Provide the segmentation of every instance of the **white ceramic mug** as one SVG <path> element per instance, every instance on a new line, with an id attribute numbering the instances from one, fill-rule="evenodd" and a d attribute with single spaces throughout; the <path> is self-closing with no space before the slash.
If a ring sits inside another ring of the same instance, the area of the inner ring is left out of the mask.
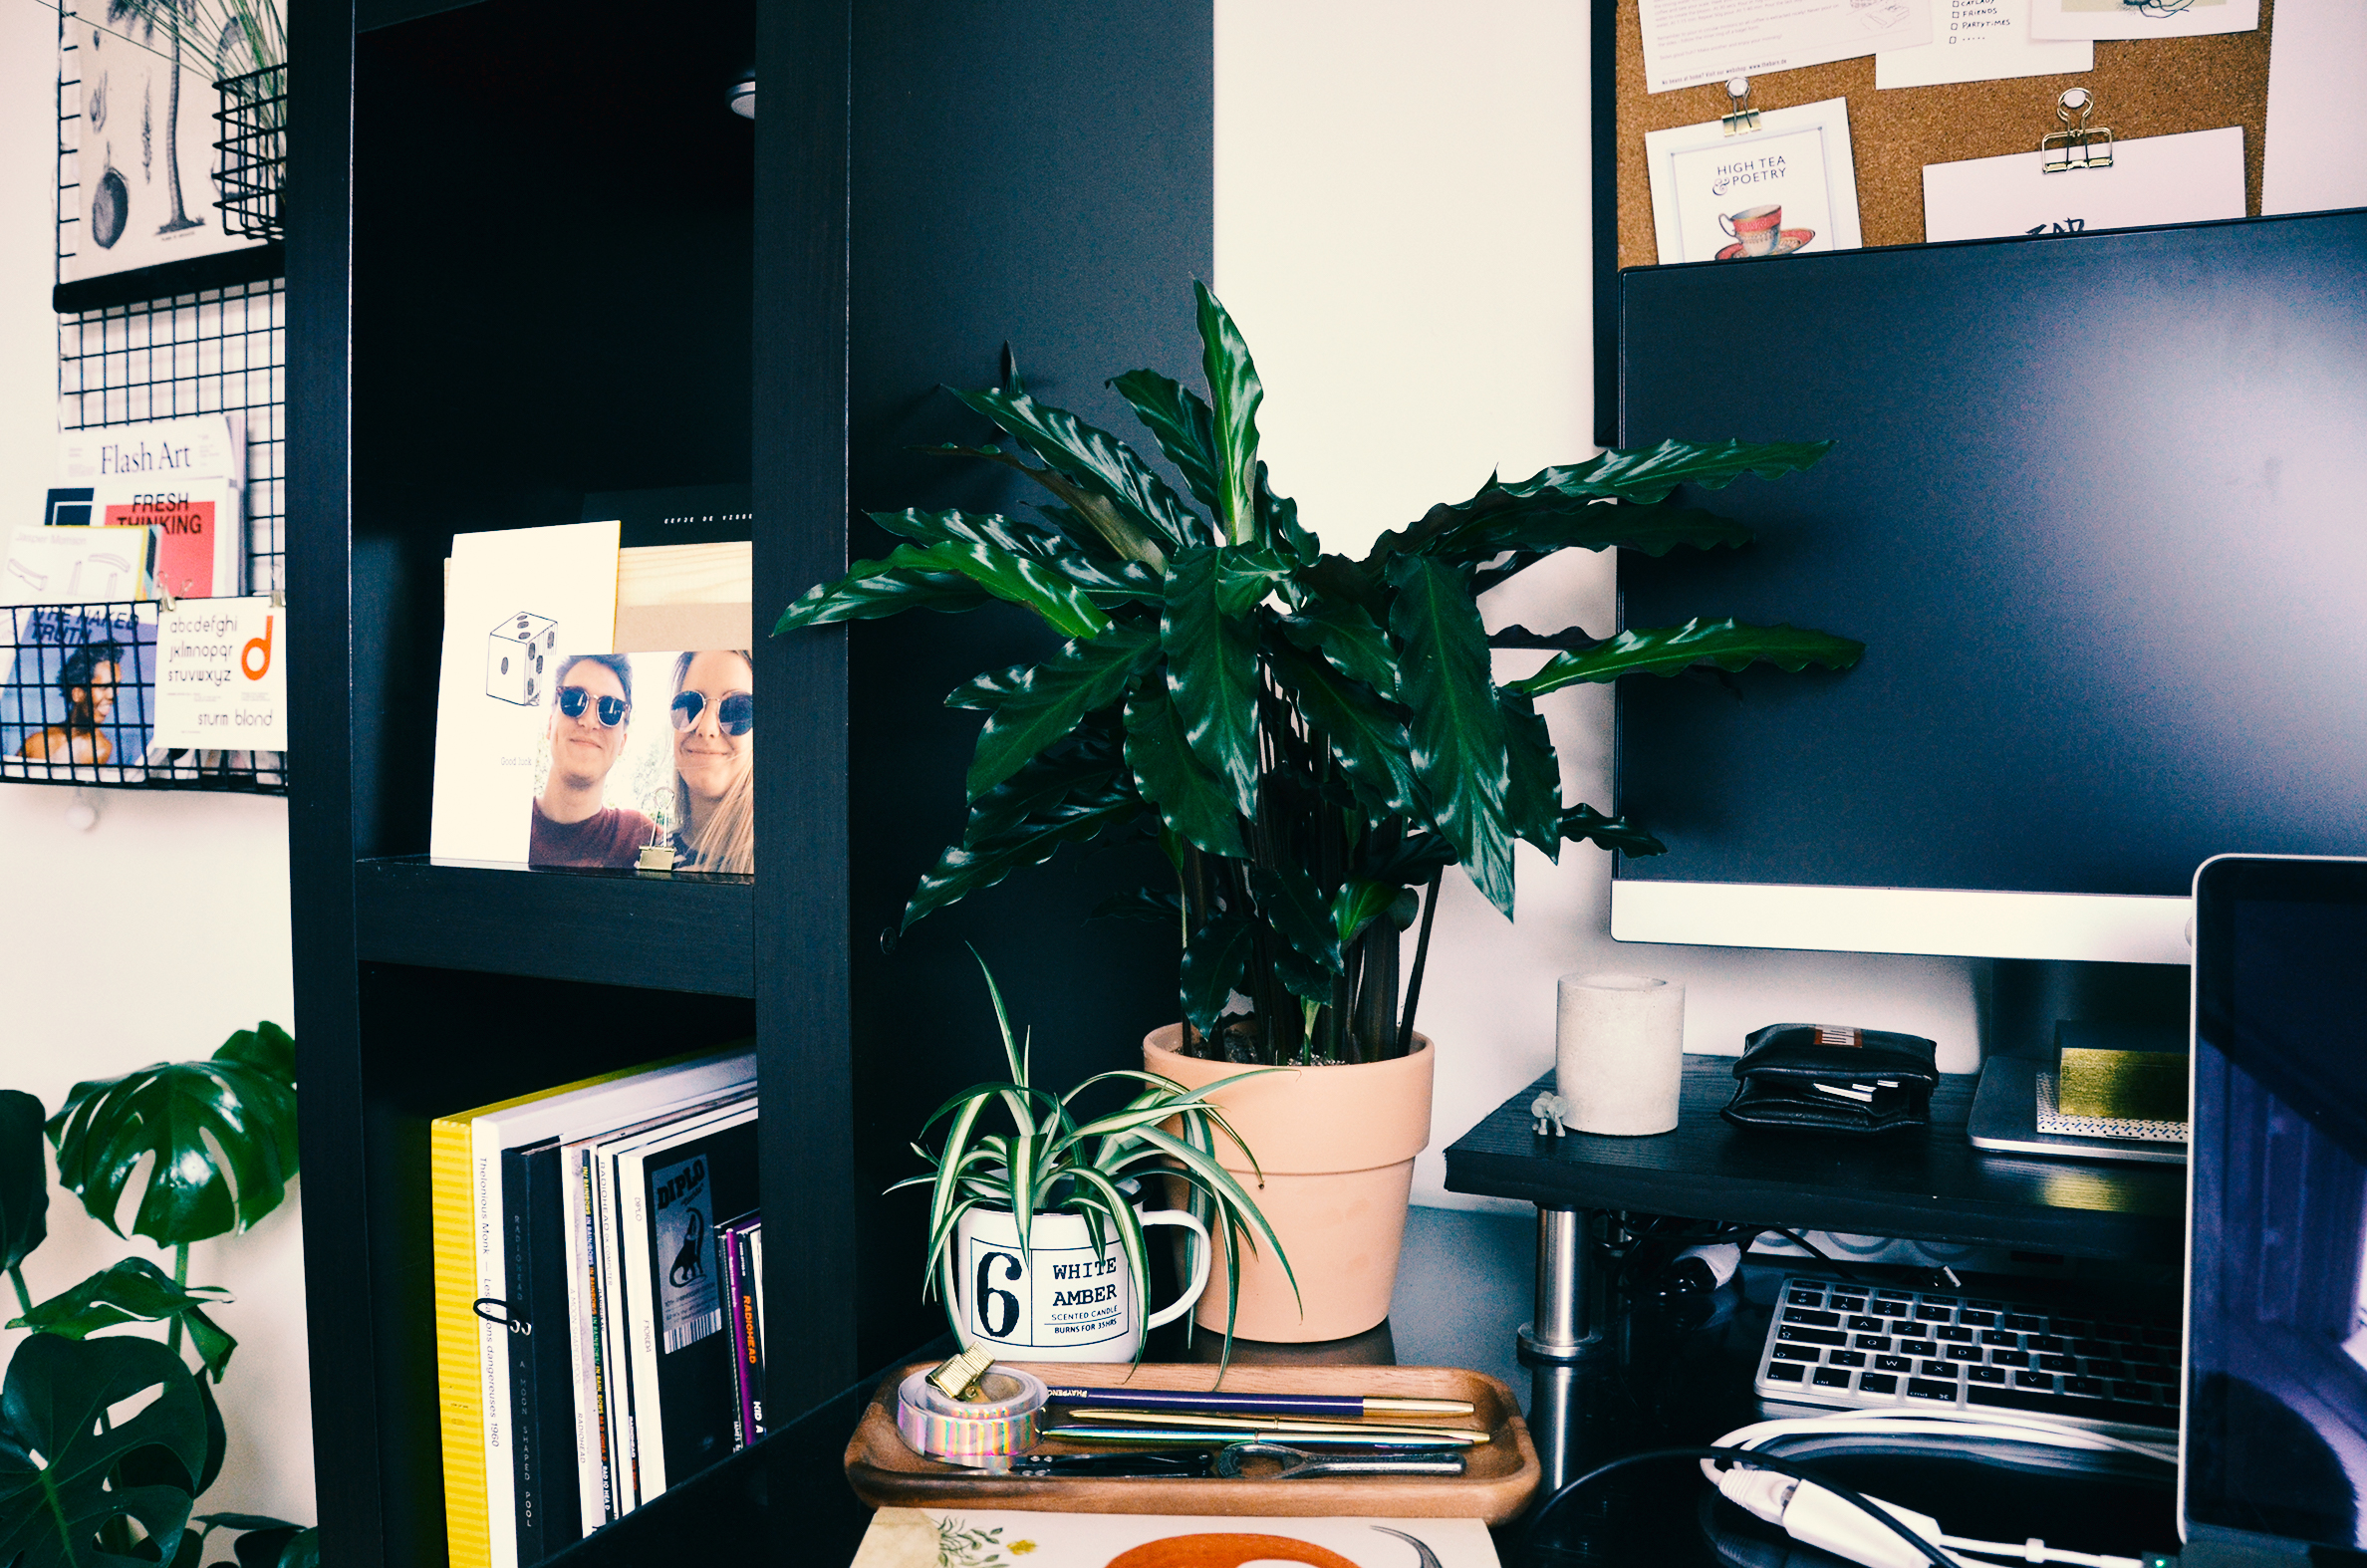
<path id="1" fill-rule="evenodd" d="M 973 1207 L 957 1223 L 954 1245 L 956 1328 L 963 1348 L 982 1341 L 1018 1361 L 1131 1362 L 1141 1349 L 1144 1330 L 1136 1281 L 1123 1246 L 1104 1219 L 1102 1249 L 1095 1249 L 1084 1217 L 1068 1212 L 1038 1212 L 1033 1216 L 1029 1246 L 1023 1254 L 1013 1213 Z M 1184 1226 L 1197 1235 L 1196 1269 L 1179 1299 L 1149 1315 L 1147 1327 L 1158 1327 L 1188 1311 L 1207 1285 L 1211 1252 L 1205 1227 L 1187 1211 L 1136 1209 L 1142 1226 Z"/>

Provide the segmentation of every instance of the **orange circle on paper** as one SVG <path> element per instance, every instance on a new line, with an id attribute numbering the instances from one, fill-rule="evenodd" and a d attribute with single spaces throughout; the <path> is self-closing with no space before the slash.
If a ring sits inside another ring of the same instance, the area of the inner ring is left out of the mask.
<path id="1" fill-rule="evenodd" d="M 1269 1560 L 1305 1564 L 1312 1568 L 1358 1568 L 1357 1564 L 1336 1552 L 1285 1536 L 1242 1533 L 1211 1533 L 1168 1538 L 1135 1547 L 1113 1559 L 1106 1568 L 1238 1568 L 1241 1564 Z"/>

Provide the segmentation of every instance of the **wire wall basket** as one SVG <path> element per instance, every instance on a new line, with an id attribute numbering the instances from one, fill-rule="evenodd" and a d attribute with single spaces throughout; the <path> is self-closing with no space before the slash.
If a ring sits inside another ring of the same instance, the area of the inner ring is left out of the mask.
<path id="1" fill-rule="evenodd" d="M 221 197 L 216 201 L 225 229 L 248 238 L 282 238 L 282 194 L 286 165 L 286 66 L 279 65 L 218 81 L 219 105 L 214 116 L 222 131 L 216 143 Z"/>
<path id="2" fill-rule="evenodd" d="M 169 749 L 154 744 L 158 605 L 151 600 L 0 608 L 0 782 L 185 790 L 286 795 L 285 754 L 268 751 Z"/>

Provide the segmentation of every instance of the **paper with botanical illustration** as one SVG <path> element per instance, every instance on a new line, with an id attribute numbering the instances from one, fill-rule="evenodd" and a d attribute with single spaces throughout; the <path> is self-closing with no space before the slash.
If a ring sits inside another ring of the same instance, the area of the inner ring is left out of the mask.
<path id="1" fill-rule="evenodd" d="M 877 1510 L 851 1568 L 1231 1568 L 1284 1563 L 1315 1568 L 1500 1568 L 1486 1525 L 1474 1518 L 1209 1517 L 1047 1511 L 886 1508 Z"/>
<path id="2" fill-rule="evenodd" d="M 1762 112 L 1758 131 L 1728 137 L 1717 121 L 1647 133 L 1646 144 L 1660 262 L 1763 260 L 1802 252 L 1857 248 L 1861 241 L 1846 100 Z"/>
<path id="3" fill-rule="evenodd" d="M 2244 217 L 2244 170 L 2241 127 L 2113 142 L 2111 166 L 2042 172 L 2043 155 L 2038 151 L 1929 165 L 1924 168 L 1926 240 L 1933 241 L 2029 234 L 2062 233 Z"/>
<path id="4" fill-rule="evenodd" d="M 2239 33 L 2258 28 L 2260 0 L 2032 0 L 2032 36 L 2039 39 L 2142 39 Z"/>
<path id="5" fill-rule="evenodd" d="M 1713 81 L 1794 69 L 1933 42 L 1933 0 L 1640 0 L 1641 26 L 1648 92 L 1658 93 Z"/>
<path id="6" fill-rule="evenodd" d="M 1876 55 L 1876 87 L 1882 90 L 2087 72 L 2093 67 L 2093 47 L 2089 41 L 2049 41 L 2032 38 L 2029 29 L 2031 0 L 1936 0 L 1933 43 L 1917 48 L 1886 50 Z"/>

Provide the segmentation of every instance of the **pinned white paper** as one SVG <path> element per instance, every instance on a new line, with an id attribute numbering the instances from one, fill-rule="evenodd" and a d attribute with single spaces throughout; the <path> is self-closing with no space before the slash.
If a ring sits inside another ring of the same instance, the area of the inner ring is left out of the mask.
<path id="1" fill-rule="evenodd" d="M 1759 131 L 1728 137 L 1717 121 L 1647 133 L 1646 144 L 1659 261 L 1663 262 L 1766 260 L 1800 252 L 1856 248 L 1862 243 L 1846 100 L 1837 99 L 1761 113 Z"/>
<path id="2" fill-rule="evenodd" d="M 2087 72 L 2093 66 L 2093 45 L 2086 41 L 2045 41 L 2033 39 L 2029 30 L 2030 0 L 1938 0 L 1934 42 L 1921 48 L 1888 50 L 1876 55 L 1876 86 L 1882 90 Z"/>
<path id="3" fill-rule="evenodd" d="M 1933 42 L 1933 0 L 1640 0 L 1640 19 L 1648 92 L 1655 93 L 1726 79 L 1795 69 Z"/>
<path id="4" fill-rule="evenodd" d="M 159 610 L 156 652 L 156 713 L 152 744 L 166 748 L 251 751 L 286 751 L 285 612 L 267 597 L 181 601 L 175 608 Z"/>
<path id="5" fill-rule="evenodd" d="M 1926 240 L 1931 241 L 2067 232 L 2244 217 L 2242 128 L 2235 128 L 2113 142 L 2113 165 L 2045 173 L 2039 151 L 1929 165 L 1924 168 Z"/>
<path id="6" fill-rule="evenodd" d="M 2358 0 L 2280 0 L 2271 32 L 2264 145 L 2262 215 L 2367 206 L 2367 162 L 2350 149 L 2346 135 L 2327 132 L 2354 117 L 2362 64 L 2367 62 L 2367 5 Z"/>
<path id="7" fill-rule="evenodd" d="M 2253 31 L 2259 24 L 2259 0 L 2032 0 L 2032 35 L 2041 39 L 2145 39 L 2213 35 Z"/>
<path id="8" fill-rule="evenodd" d="M 430 854 L 439 859 L 526 863 L 536 757 L 549 716 L 558 655 L 613 649 L 620 525 L 613 521 L 457 535 L 453 541 L 435 721 L 435 759 Z"/>

